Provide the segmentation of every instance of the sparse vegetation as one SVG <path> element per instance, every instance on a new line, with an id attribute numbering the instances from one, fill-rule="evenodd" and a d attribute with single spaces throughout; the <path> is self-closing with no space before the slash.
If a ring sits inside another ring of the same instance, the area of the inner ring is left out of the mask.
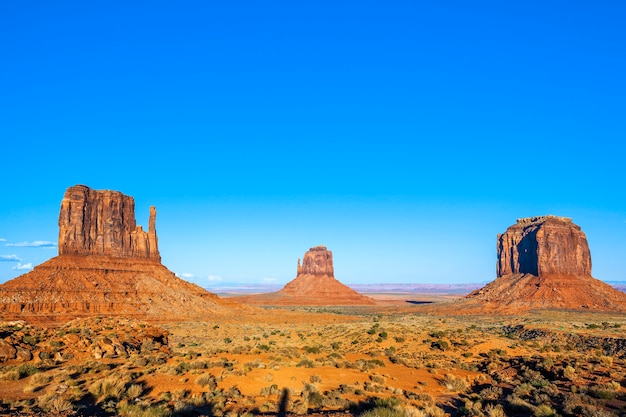
<path id="1" fill-rule="evenodd" d="M 619 319 L 578 321 L 569 319 L 560 321 L 535 319 L 536 327 L 512 326 L 483 319 L 478 327 L 470 318 L 373 315 L 346 310 L 341 314 L 309 310 L 292 313 L 316 322 L 314 327 L 307 320 L 265 323 L 220 324 L 186 323 L 168 324 L 169 346 L 164 346 L 158 337 L 140 338 L 140 333 L 159 335 L 159 331 L 131 320 L 100 318 L 74 322 L 55 330 L 32 326 L 0 327 L 4 340 L 32 353 L 32 360 L 0 362 L 0 392 L 10 392 L 2 387 L 18 386 L 11 398 L 1 398 L 0 407 L 11 407 L 23 413 L 79 413 L 87 399 L 108 415 L 137 416 L 206 415 L 235 417 L 251 410 L 278 414 L 282 406 L 294 413 L 345 411 L 362 416 L 443 416 L 445 407 L 450 416 L 611 416 L 626 412 L 626 394 L 622 385 L 626 379 L 625 345 Z"/>

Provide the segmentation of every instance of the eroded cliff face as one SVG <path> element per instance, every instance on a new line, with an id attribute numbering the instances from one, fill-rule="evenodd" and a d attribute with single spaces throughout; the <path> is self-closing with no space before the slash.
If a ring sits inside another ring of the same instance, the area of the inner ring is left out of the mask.
<path id="1" fill-rule="evenodd" d="M 108 256 L 116 258 L 126 258 L 147 259 L 160 262 L 161 258 L 158 249 L 158 239 L 156 233 L 156 209 L 151 206 L 148 232 L 144 231 L 141 226 L 136 225 L 134 210 L 134 199 L 119 192 L 107 190 L 94 190 L 82 185 L 77 185 L 67 189 L 61 204 L 59 219 L 59 255 L 89 255 Z"/>
<path id="2" fill-rule="evenodd" d="M 537 276 L 558 275 L 591 276 L 591 257 L 586 237 L 579 226 L 575 224 L 568 218 L 552 216 L 541 216 L 528 218 L 518 219 L 516 224 L 509 227 L 504 234 L 498 235 L 497 242 L 497 277 L 513 274 L 531 274 Z"/>
<path id="3" fill-rule="evenodd" d="M 136 225 L 134 214 L 134 198 L 115 191 L 97 191 L 81 185 L 68 188 L 61 203 L 59 219 L 59 255 L 35 267 L 32 271 L 0 285 L 0 317 L 4 320 L 27 320 L 31 322 L 61 322 L 78 317 L 101 316 L 129 316 L 158 321 L 196 319 L 208 315 L 232 315 L 231 308 L 226 308 L 216 295 L 181 279 L 161 264 L 156 235 L 156 210 L 151 206 L 148 232 Z"/>
<path id="4" fill-rule="evenodd" d="M 328 250 L 325 246 L 315 246 L 305 253 L 301 266 L 299 258 L 298 263 L 297 275 L 323 275 L 334 276 L 332 252 Z"/>

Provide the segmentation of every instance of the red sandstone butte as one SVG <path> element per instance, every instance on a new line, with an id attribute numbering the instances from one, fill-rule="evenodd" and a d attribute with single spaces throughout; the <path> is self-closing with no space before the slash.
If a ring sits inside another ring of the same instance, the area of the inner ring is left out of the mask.
<path id="1" fill-rule="evenodd" d="M 497 237 L 497 261 L 496 268 L 497 278 L 486 286 L 469 294 L 466 298 L 447 306 L 451 309 L 455 309 L 460 312 L 467 312 L 513 314 L 529 310 L 558 309 L 596 311 L 626 311 L 626 294 L 591 276 L 591 256 L 586 237 L 579 226 L 573 223 L 570 218 L 549 215 L 520 219 Z"/>
<path id="2" fill-rule="evenodd" d="M 315 246 L 305 253 L 302 262 L 298 258 L 297 275 L 295 279 L 286 284 L 284 288 L 277 292 L 236 298 L 237 301 L 247 304 L 270 305 L 313 306 L 375 305 L 376 303 L 373 299 L 362 295 L 338 281 L 334 276 L 333 258 L 332 253 L 324 246 Z"/>
<path id="3" fill-rule="evenodd" d="M 215 295 L 193 284 L 178 278 L 162 264 L 157 244 L 156 225 L 156 209 L 151 206 L 148 232 L 136 225 L 134 210 L 134 199 L 119 192 L 107 190 L 94 190 L 82 185 L 68 188 L 61 203 L 59 219 L 59 255 L 37 266 L 30 272 L 0 285 L 0 320 L 26 319 L 30 321 L 59 322 L 79 317 L 98 315 L 122 315 L 138 317 L 148 320 L 174 320 L 225 313 L 224 303 Z"/>

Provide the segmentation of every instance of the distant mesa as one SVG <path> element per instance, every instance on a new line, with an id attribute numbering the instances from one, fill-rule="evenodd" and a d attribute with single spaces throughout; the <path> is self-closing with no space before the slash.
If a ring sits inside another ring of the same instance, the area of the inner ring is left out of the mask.
<path id="1" fill-rule="evenodd" d="M 497 236 L 497 262 L 496 266 L 497 278 L 486 286 L 471 293 L 455 306 L 460 310 L 474 310 L 486 312 L 515 313 L 529 310 L 550 309 L 569 309 L 595 311 L 626 311 L 626 294 L 591 276 L 591 256 L 586 237 L 579 226 L 573 223 L 571 218 L 548 215 L 519 219 L 503 233 Z"/>
<path id="2" fill-rule="evenodd" d="M 225 313 L 224 303 L 215 295 L 195 285 L 178 278 L 161 263 L 156 232 L 156 209 L 151 206 L 148 231 L 144 232 L 141 226 L 136 225 L 133 198 L 116 191 L 91 189 L 83 185 L 77 185 L 67 189 L 61 204 L 59 219 L 59 255 L 37 266 L 30 272 L 0 285 L 0 320 L 26 319 L 30 321 L 59 322 L 90 315 L 127 315 L 145 319 L 174 320 L 195 316 Z"/>
<path id="3" fill-rule="evenodd" d="M 237 301 L 248 304 L 269 305 L 316 306 L 322 306 L 375 305 L 376 303 L 373 299 L 362 295 L 338 281 L 334 276 L 333 255 L 325 246 L 315 246 L 305 253 L 302 262 L 298 259 L 296 278 L 288 283 L 279 292 L 240 297 L 236 297 Z"/>

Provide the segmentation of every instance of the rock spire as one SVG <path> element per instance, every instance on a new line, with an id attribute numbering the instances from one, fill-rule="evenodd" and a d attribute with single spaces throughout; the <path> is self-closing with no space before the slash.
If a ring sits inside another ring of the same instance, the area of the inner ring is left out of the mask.
<path id="1" fill-rule="evenodd" d="M 124 258 L 147 259 L 160 262 L 161 258 L 158 249 L 158 239 L 156 233 L 156 207 L 150 207 L 149 227 L 147 232 L 136 224 L 134 209 L 134 198 L 117 191 L 103 190 L 94 190 L 82 185 L 76 185 L 67 189 L 61 204 L 59 219 L 59 255 L 89 255 L 108 256 L 116 258 Z"/>

